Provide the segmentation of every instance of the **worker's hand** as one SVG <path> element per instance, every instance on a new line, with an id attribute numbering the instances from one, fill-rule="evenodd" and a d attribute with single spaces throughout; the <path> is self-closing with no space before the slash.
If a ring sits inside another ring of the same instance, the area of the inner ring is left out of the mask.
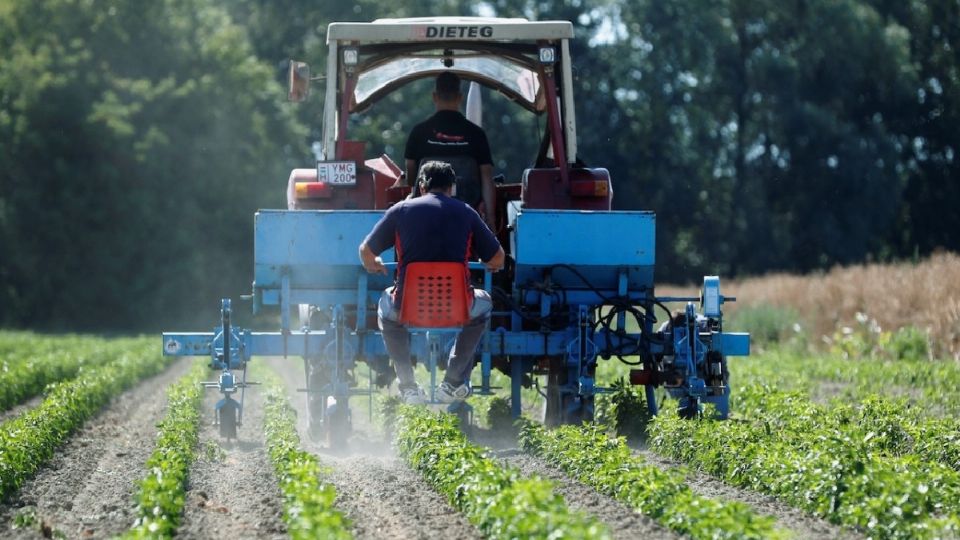
<path id="1" fill-rule="evenodd" d="M 491 272 L 496 272 L 503 269 L 503 265 L 502 261 L 498 264 L 494 263 L 493 261 L 489 261 L 484 263 L 487 270 Z"/>
<path id="2" fill-rule="evenodd" d="M 495 255 L 489 260 L 484 262 L 485 267 L 492 272 L 496 272 L 502 269 L 506 260 L 504 251 L 501 247 Z"/>
<path id="3" fill-rule="evenodd" d="M 369 273 L 374 274 L 378 274 L 387 275 L 388 271 L 382 261 L 381 257 L 378 256 L 373 260 L 372 264 L 364 265 L 365 270 Z"/>

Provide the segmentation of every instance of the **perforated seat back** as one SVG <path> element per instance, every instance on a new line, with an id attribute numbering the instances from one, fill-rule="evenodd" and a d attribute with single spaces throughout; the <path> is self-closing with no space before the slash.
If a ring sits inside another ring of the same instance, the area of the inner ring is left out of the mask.
<path id="1" fill-rule="evenodd" d="M 400 322 L 408 326 L 432 328 L 461 327 L 469 321 L 469 315 L 473 294 L 468 284 L 468 271 L 464 263 L 456 262 L 416 262 L 407 265 L 404 272 L 403 290 L 400 313 Z"/>

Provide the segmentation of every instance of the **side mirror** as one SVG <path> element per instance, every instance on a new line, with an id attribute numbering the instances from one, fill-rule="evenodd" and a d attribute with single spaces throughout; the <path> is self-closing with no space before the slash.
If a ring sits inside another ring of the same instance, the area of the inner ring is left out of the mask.
<path id="1" fill-rule="evenodd" d="M 308 63 L 290 60 L 288 71 L 288 100 L 294 102 L 303 102 L 309 96 L 310 84 L 310 69 Z"/>

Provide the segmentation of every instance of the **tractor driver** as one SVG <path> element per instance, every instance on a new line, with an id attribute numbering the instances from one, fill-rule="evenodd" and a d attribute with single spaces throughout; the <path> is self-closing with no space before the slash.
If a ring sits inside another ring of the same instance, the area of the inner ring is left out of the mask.
<path id="1" fill-rule="evenodd" d="M 409 404 L 423 404 L 425 394 L 415 381 L 411 360 L 409 332 L 399 321 L 403 278 L 406 265 L 413 262 L 467 262 L 467 255 L 472 249 L 492 272 L 499 270 L 504 264 L 505 254 L 499 242 L 474 209 L 460 200 L 452 198 L 456 175 L 451 164 L 430 160 L 421 167 L 418 179 L 422 196 L 402 201 L 389 209 L 359 246 L 359 255 L 364 268 L 370 273 L 388 274 L 378 254 L 391 247 L 395 247 L 399 263 L 396 285 L 383 291 L 378 306 L 378 321 L 387 351 L 394 363 L 402 400 Z M 470 319 L 459 334 L 451 351 L 446 375 L 437 390 L 438 400 L 448 403 L 465 400 L 471 392 L 468 383 L 474 364 L 474 355 L 492 308 L 492 302 L 488 293 L 481 289 L 473 289 L 474 299 L 470 311 Z"/>
<path id="2" fill-rule="evenodd" d="M 461 174 L 456 196 L 477 209 L 480 202 L 484 204 L 481 210 L 485 221 L 490 228 L 495 230 L 494 219 L 494 204 L 495 190 L 492 174 L 493 170 L 491 153 L 488 141 L 483 129 L 470 121 L 460 112 L 463 97 L 460 78 L 452 72 L 442 72 L 436 79 L 432 96 L 436 111 L 431 117 L 414 127 L 408 137 L 405 149 L 406 179 L 418 178 L 418 167 L 423 161 L 436 159 L 452 163 L 454 158 L 469 158 L 473 160 L 472 166 L 479 170 L 466 170 L 470 165 L 455 163 Z"/>

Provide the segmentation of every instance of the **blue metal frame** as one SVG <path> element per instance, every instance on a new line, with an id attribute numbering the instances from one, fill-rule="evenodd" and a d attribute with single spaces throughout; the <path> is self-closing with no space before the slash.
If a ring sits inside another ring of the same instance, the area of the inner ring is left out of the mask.
<path id="1" fill-rule="evenodd" d="M 511 390 L 513 413 L 519 415 L 522 375 L 534 373 L 541 358 L 559 358 L 567 381 L 560 391 L 570 407 L 592 403 L 592 396 L 606 390 L 596 385 L 594 372 L 600 358 L 616 351 L 640 347 L 643 358 L 672 358 L 672 367 L 682 366 L 683 384 L 667 387 L 670 394 L 681 400 L 681 407 L 699 406 L 703 402 L 714 402 L 723 417 L 728 413 L 729 388 L 710 387 L 704 380 L 705 359 L 711 351 L 725 359 L 733 355 L 749 355 L 749 334 L 722 332 L 720 304 L 733 299 L 720 296 L 718 278 L 709 277 L 704 280 L 706 317 L 717 324 L 691 333 L 687 327 L 662 330 L 663 339 L 648 339 L 655 334 L 653 310 L 657 302 L 700 298 L 656 298 L 653 294 L 655 219 L 653 212 L 601 212 L 522 209 L 515 203 L 507 206 L 514 271 L 511 287 L 513 310 L 500 313 L 498 326 L 487 331 L 480 349 L 481 393 L 489 393 L 493 357 L 506 359 L 512 379 Z M 226 323 L 206 333 L 163 333 L 164 355 L 209 356 L 212 364 L 226 370 L 243 368 L 253 356 L 295 356 L 322 361 L 333 377 L 321 391 L 348 407 L 349 396 L 373 391 L 351 389 L 344 374 L 361 361 L 378 368 L 389 364 L 379 331 L 368 321 L 383 289 L 393 283 L 390 277 L 366 273 L 359 263 L 356 249 L 384 212 L 360 210 L 316 211 L 263 210 L 256 214 L 253 297 L 255 313 L 267 306 L 280 306 L 280 331 L 260 332 L 232 328 Z M 631 302 L 645 312 L 640 332 L 627 332 L 625 312 L 618 312 L 613 327 L 595 328 L 600 306 Z M 289 318 L 292 307 L 308 303 L 328 317 L 323 328 L 312 328 L 303 321 L 296 329 Z M 545 320 L 565 309 L 571 323 L 563 328 L 531 327 L 530 318 Z M 411 352 L 422 359 L 431 358 L 431 337 L 419 333 L 412 337 Z M 657 412 L 651 383 L 646 388 L 650 410 Z M 686 309 L 687 320 L 698 320 L 692 301 Z M 381 256 L 392 268 L 393 254 L 390 250 Z M 485 273 L 484 288 L 492 290 L 491 274 Z"/>

